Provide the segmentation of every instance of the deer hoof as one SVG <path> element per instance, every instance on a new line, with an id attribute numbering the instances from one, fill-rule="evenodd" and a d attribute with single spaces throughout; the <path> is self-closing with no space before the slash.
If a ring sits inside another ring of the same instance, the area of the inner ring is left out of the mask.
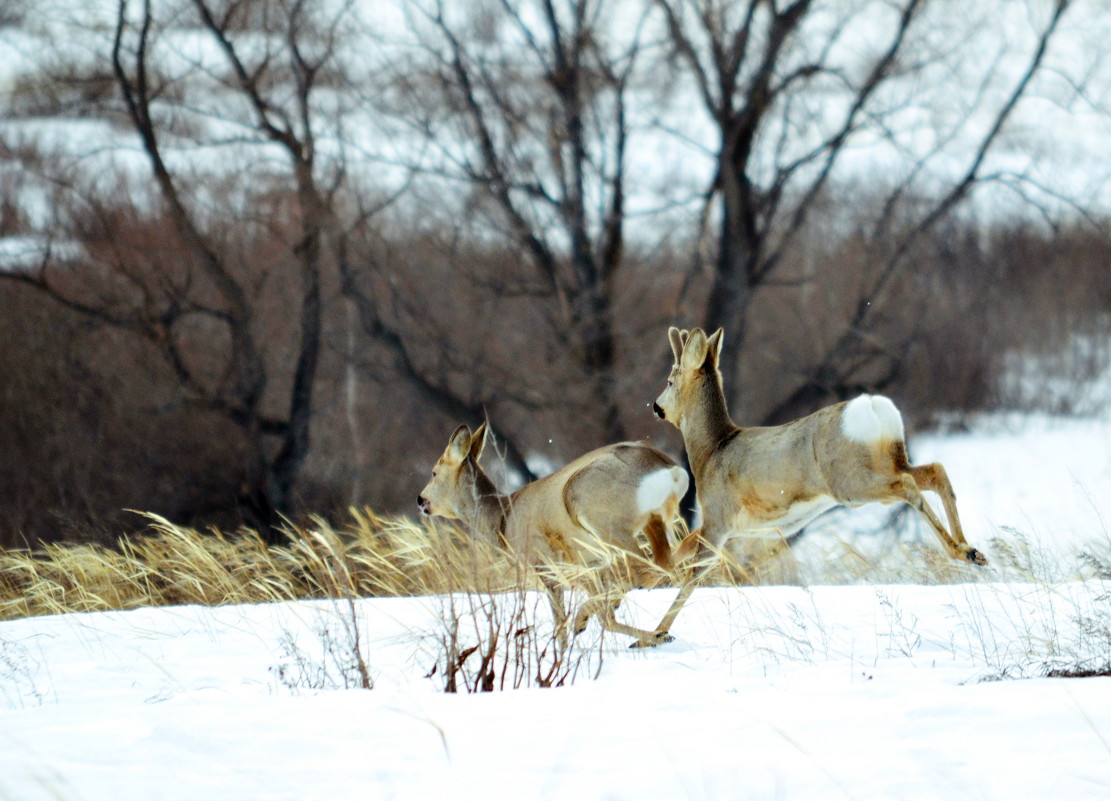
<path id="1" fill-rule="evenodd" d="M 658 645 L 672 642 L 675 638 L 667 632 L 657 632 L 647 640 L 637 640 L 628 647 L 631 649 L 650 648 Z"/>
<path id="2" fill-rule="evenodd" d="M 970 547 L 965 554 L 966 559 L 970 562 L 977 565 L 984 566 L 988 564 L 986 557 L 979 551 L 975 548 Z"/>

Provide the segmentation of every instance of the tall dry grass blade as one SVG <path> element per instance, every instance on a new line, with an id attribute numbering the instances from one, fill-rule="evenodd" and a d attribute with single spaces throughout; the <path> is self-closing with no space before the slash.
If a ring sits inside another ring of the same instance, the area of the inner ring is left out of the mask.
<path id="1" fill-rule="evenodd" d="M 476 542 L 455 526 L 417 523 L 405 518 L 384 517 L 366 509 L 351 509 L 349 523 L 337 529 L 321 518 L 311 518 L 306 525 L 285 524 L 289 545 L 270 547 L 253 531 L 242 530 L 229 534 L 215 530 L 201 531 L 177 525 L 159 515 L 145 514 L 151 524 L 143 535 L 121 538 L 114 549 L 95 545 L 56 544 L 37 550 L 0 550 L 0 618 L 179 604 L 211 605 L 266 602 L 300 598 L 435 594 L 464 589 L 490 590 L 517 586 L 520 576 L 507 554 L 485 542 Z"/>

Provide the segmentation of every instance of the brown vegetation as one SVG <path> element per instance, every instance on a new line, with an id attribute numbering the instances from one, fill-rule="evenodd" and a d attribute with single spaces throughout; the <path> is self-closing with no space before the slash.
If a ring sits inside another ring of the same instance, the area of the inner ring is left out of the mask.
<path id="1" fill-rule="evenodd" d="M 24 286 L 0 282 L 0 375 L 0 474 L 1 542 L 8 547 L 69 539 L 114 540 L 117 534 L 145 524 L 126 508 L 156 512 L 182 525 L 234 527 L 251 521 L 245 514 L 244 440 L 237 427 L 212 410 L 200 409 L 144 342 L 62 307 Z M 978 235 L 950 231 L 931 261 L 905 281 L 885 324 L 890 348 L 900 348 L 899 367 L 885 387 L 919 428 L 942 416 L 1008 406 L 1003 377 L 1017 354 L 1062 352 L 1076 331 L 1107 337 L 1105 245 L 1083 231 L 1049 233 L 1027 228 Z M 369 503 L 390 513 L 415 512 L 415 499 L 445 433 L 456 422 L 389 377 L 388 355 L 367 339 L 342 299 L 333 295 L 327 305 L 324 355 L 318 381 L 313 446 L 296 486 L 296 509 L 334 517 L 351 503 Z M 527 379 L 536 397 L 491 399 L 510 429 L 522 431 L 523 447 L 558 464 L 594 443 L 588 393 L 579 398 L 575 371 L 551 345 L 542 327 L 531 328 L 517 298 L 474 300 L 485 312 L 472 326 L 456 325 L 443 332 L 445 352 L 417 349 L 412 357 L 461 392 L 468 382 L 486 382 L 495 394 L 504 381 Z M 749 425 L 764 422 L 775 403 L 799 388 L 800 371 L 829 340 L 856 270 L 865 268 L 867 255 L 848 241 L 828 257 L 832 268 L 810 281 L 777 290 L 752 311 L 752 357 L 743 362 L 740 382 L 746 402 L 737 414 Z M 649 280 L 635 290 L 640 302 L 622 317 L 618 354 L 623 423 L 631 436 L 660 442 L 679 454 L 678 442 L 647 410 L 669 366 L 657 343 L 665 338 L 670 264 L 638 267 Z M 274 346 L 275 384 L 281 386 L 283 341 L 288 338 L 279 302 L 261 321 L 263 338 Z M 190 357 L 198 366 L 217 356 L 222 341 L 198 327 L 187 339 Z M 450 282 L 448 265 L 437 268 L 430 242 L 412 244 L 424 270 Z M 432 304 L 478 293 L 461 278 Z M 394 265 L 400 279 L 418 266 L 400 259 Z M 260 258 L 253 268 L 263 280 L 270 262 Z M 869 375 L 858 376 L 860 389 L 874 387 Z M 245 249 L 265 254 L 263 243 Z"/>
<path id="2" fill-rule="evenodd" d="M 251 527 L 278 543 L 286 520 L 313 513 L 337 520 L 351 504 L 408 513 L 447 431 L 487 420 L 508 472 L 493 479 L 504 490 L 617 437 L 652 440 L 678 456 L 681 442 L 646 409 L 669 365 L 663 334 L 669 325 L 726 327 L 731 406 L 740 425 L 781 422 L 865 390 L 889 393 L 915 424 L 1017 402 L 1003 378 L 1026 353 L 1060 353 L 1078 332 L 1106 342 L 1111 323 L 1105 221 L 1075 204 L 1046 223 L 976 220 L 962 202 L 982 182 L 981 161 L 1034 74 L 1068 2 L 1035 25 L 1023 73 L 987 115 L 993 121 L 955 183 L 926 198 L 910 178 L 887 188 L 851 182 L 834 169 L 854 134 L 890 110 L 869 106 L 882 84 L 943 54 L 912 52 L 927 3 L 905 0 L 885 43 L 851 79 L 836 60 L 796 69 L 807 2 L 702 16 L 685 0 L 644 0 L 666 43 L 648 42 L 650 25 L 617 44 L 604 35 L 607 4 L 568 0 L 525 13 L 514 2 L 458 15 L 433 2 L 413 14 L 406 57 L 376 60 L 385 37 L 362 28 L 350 4 L 328 12 L 288 0 L 181 0 L 165 5 L 133 0 L 116 5 L 115 25 L 94 40 L 105 58 L 83 63 L 60 51 L 13 85 L 3 112 L 15 121 L 65 114 L 113 130 L 127 156 L 54 148 L 13 126 L 0 129 L 0 236 L 45 242 L 41 258 L 0 268 L 0 547 L 85 539 L 108 543 L 144 522 L 126 509 L 149 510 L 185 526 Z M 638 134 L 658 135 L 661 121 L 636 116 L 645 103 L 665 106 L 680 86 L 693 87 L 725 141 L 712 183 L 662 195 L 660 219 L 631 216 Z M 806 93 L 835 91 L 852 112 L 801 144 L 776 132 L 808 129 Z M 387 139 L 415 141 L 414 154 L 366 153 L 369 140 L 351 134 L 369 121 Z M 206 64 L 164 57 L 178 35 L 205 42 Z M 345 59 L 352 45 L 381 68 L 369 76 Z M 1079 381 L 1105 363 L 1106 348 L 1068 373 Z M 2 24 L 46 25 L 23 3 Z M 376 172 L 383 161 L 406 177 L 391 184 Z"/>

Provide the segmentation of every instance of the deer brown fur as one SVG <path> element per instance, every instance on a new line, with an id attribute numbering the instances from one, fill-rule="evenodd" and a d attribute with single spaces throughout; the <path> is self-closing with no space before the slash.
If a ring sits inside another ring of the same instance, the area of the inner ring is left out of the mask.
<path id="1" fill-rule="evenodd" d="M 957 513 L 954 493 L 941 463 L 913 467 L 908 461 L 901 416 L 892 402 L 883 396 L 866 395 L 827 407 L 783 426 L 746 428 L 737 427 L 728 414 L 719 367 L 722 333 L 720 329 L 709 337 L 701 328 L 689 332 L 671 328 L 668 335 L 675 360 L 666 387 L 653 406 L 658 417 L 675 425 L 682 434 L 696 486 L 703 526 L 686 538 L 675 554 L 679 561 L 695 555 L 699 561 L 656 630 L 656 637 L 667 637 L 670 626 L 697 583 L 711 565 L 713 555 L 732 538 L 777 531 L 783 542 L 828 508 L 838 505 L 855 506 L 871 502 L 907 502 L 923 516 L 951 558 L 986 565 L 985 556 L 965 541 Z M 928 489 L 940 496 L 950 528 L 946 528 L 921 494 Z"/>
<path id="2" fill-rule="evenodd" d="M 653 633 L 617 622 L 615 612 L 630 587 L 652 585 L 673 568 L 669 533 L 689 481 L 688 474 L 664 453 L 643 443 L 619 443 L 591 451 L 557 471 L 508 495 L 500 494 L 479 463 L 486 441 L 485 423 L 472 433 L 466 425 L 456 429 L 418 500 L 422 512 L 462 521 L 478 536 L 503 545 L 537 571 L 549 595 L 558 625 L 566 621 L 561 578 L 577 571 L 566 571 L 568 564 L 593 577 L 587 588 L 589 594 L 572 624 L 576 634 L 584 628 L 590 616 L 597 615 L 605 629 L 635 637 L 635 645 L 653 645 L 662 640 Z M 649 542 L 654 567 L 643 558 L 636 536 L 642 532 Z"/>

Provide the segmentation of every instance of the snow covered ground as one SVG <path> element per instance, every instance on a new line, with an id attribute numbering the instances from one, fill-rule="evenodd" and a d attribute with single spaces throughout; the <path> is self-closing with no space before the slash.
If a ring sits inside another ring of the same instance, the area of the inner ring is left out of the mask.
<path id="1" fill-rule="evenodd" d="M 435 667 L 444 601 L 438 598 L 362 600 L 357 608 L 374 690 L 316 690 L 290 677 L 325 660 L 320 630 L 341 631 L 344 607 L 322 602 L 215 608 L 186 607 L 60 616 L 0 622 L 0 799 L 495 799 L 1034 799 L 1111 799 L 1111 678 L 981 681 L 986 677 L 1040 675 L 1046 666 L 1075 664 L 1087 651 L 1111 648 L 1111 641 L 1076 626 L 1100 607 L 1107 625 L 1110 586 L 1099 581 L 1025 579 L 994 566 L 947 585 L 710 587 L 698 590 L 672 629 L 677 641 L 653 650 L 631 651 L 620 638 L 604 640 L 598 680 L 582 676 L 570 687 L 452 695 L 442 693 Z M 993 538 L 1033 537 L 1067 575 L 1079 548 L 1108 546 L 1111 517 L 1111 419 L 1096 420 L 984 420 L 973 433 L 912 439 L 915 460 L 942 459 L 954 482 L 970 540 L 992 554 Z M 649 626 L 668 607 L 674 589 L 635 592 L 618 615 Z M 802 543 L 815 551 L 835 548 L 836 524 L 814 530 Z"/>

